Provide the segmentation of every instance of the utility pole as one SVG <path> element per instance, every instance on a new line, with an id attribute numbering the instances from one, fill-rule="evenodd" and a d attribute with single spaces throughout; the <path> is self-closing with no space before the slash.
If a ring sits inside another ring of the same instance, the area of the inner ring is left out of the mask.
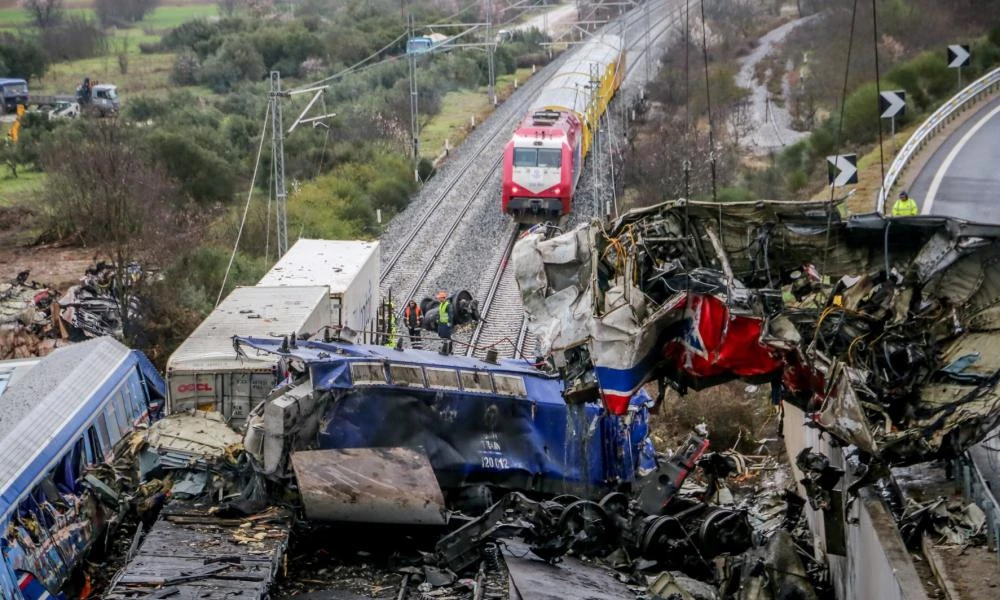
<path id="1" fill-rule="evenodd" d="M 644 0 L 645 23 L 644 40 L 645 51 L 644 60 L 644 65 L 645 77 L 644 84 L 647 85 L 650 81 L 650 69 L 649 64 L 651 55 L 650 48 L 650 34 L 651 22 L 649 10 L 649 4 L 651 0 Z"/>
<path id="2" fill-rule="evenodd" d="M 494 64 L 495 42 L 495 36 L 492 31 L 493 7 L 492 0 L 486 0 L 486 35 L 488 71 L 488 99 L 494 107 L 497 103 L 497 99 L 495 93 L 495 68 Z"/>
<path id="3" fill-rule="evenodd" d="M 409 69 L 410 103 L 411 135 L 414 166 L 414 172 L 415 180 L 419 182 L 419 173 L 418 169 L 419 161 L 419 123 L 417 78 L 416 65 L 416 52 L 409 52 Z M 408 40 L 413 39 L 413 16 L 409 14 L 408 27 L 409 31 Z"/>
<path id="4" fill-rule="evenodd" d="M 272 123 L 272 156 L 273 178 L 275 187 L 277 238 L 277 250 L 279 259 L 284 255 L 288 248 L 287 227 L 287 194 L 285 184 L 285 176 L 283 142 L 283 135 L 281 97 L 288 94 L 281 92 L 280 72 L 273 70 L 270 74 L 271 89 L 270 96 Z"/>
<path id="5" fill-rule="evenodd" d="M 602 186 L 603 174 L 601 170 L 602 163 L 600 149 L 600 115 L 596 120 L 591 122 L 592 145 L 591 152 L 593 158 L 592 165 L 594 176 L 595 214 L 600 214 L 603 204 L 602 200 L 603 192 Z M 598 104 L 599 100 L 598 77 L 595 64 L 590 64 L 590 94 L 588 101 L 590 115 L 598 115 Z"/>

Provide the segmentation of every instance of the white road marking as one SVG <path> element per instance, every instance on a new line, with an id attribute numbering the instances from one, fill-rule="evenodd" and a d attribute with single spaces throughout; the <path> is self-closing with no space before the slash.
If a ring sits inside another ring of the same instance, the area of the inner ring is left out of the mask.
<path id="1" fill-rule="evenodd" d="M 926 197 L 922 205 L 921 214 L 929 215 L 936 195 L 946 173 L 957 156 L 965 145 L 989 120 L 1000 112 L 1000 106 L 997 106 L 982 118 L 965 134 L 951 151 L 946 158 L 935 174 L 927 193 Z"/>

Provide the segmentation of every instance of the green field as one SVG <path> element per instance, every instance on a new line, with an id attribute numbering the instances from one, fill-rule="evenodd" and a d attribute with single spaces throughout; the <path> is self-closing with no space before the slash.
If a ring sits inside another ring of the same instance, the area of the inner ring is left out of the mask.
<path id="1" fill-rule="evenodd" d="M 18 177 L 12 177 L 8 168 L 0 165 L 0 206 L 9 206 L 30 201 L 39 195 L 44 184 L 45 175 L 39 171 L 18 170 Z"/>
<path id="2" fill-rule="evenodd" d="M 461 143 L 470 131 L 471 117 L 475 117 L 476 126 L 482 122 L 492 111 L 484 86 L 476 90 L 458 90 L 447 93 L 443 98 L 440 112 L 422 124 L 420 135 L 420 155 L 432 161 L 443 152 L 447 139 L 452 149 Z M 501 100 L 513 93 L 515 78 L 521 85 L 531 74 L 531 68 L 521 68 L 515 74 L 502 76 L 497 79 L 497 95 Z"/>
<path id="3" fill-rule="evenodd" d="M 54 63 L 45 76 L 31 82 L 32 92 L 43 94 L 72 93 L 84 77 L 114 83 L 119 86 L 119 93 L 125 97 L 136 94 L 154 94 L 164 93 L 171 88 L 168 80 L 174 56 L 166 53 L 142 54 L 139 44 L 155 44 L 169 30 L 189 20 L 212 17 L 219 13 L 216 4 L 191 4 L 182 6 L 162 6 L 155 9 L 148 16 L 133 27 L 126 29 L 116 29 L 109 32 L 107 52 L 104 56 L 80 60 Z M 0 30 L 16 32 L 22 31 L 30 25 L 27 11 L 18 7 L 0 8 Z M 68 8 L 66 13 L 86 16 L 97 19 L 92 8 Z M 119 54 L 125 54 L 128 61 L 126 72 L 122 73 L 118 58 Z"/>

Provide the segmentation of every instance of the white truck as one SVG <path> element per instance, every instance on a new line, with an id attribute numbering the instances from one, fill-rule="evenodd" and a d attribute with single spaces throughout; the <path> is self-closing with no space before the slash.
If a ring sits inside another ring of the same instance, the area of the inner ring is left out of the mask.
<path id="1" fill-rule="evenodd" d="M 238 287 L 212 312 L 169 358 L 166 371 L 168 394 L 166 410 L 168 414 L 194 409 L 219 412 L 235 428 L 242 426 L 251 409 L 268 395 L 279 379 L 276 360 L 270 356 L 238 356 L 233 346 L 232 336 L 267 336 L 314 335 L 330 323 L 330 289 L 327 285 L 289 286 L 277 287 Z"/>
<path id="2" fill-rule="evenodd" d="M 330 325 L 336 331 L 346 327 L 351 331 L 343 331 L 344 337 L 351 338 L 351 332 L 358 334 L 371 330 L 379 297 L 380 246 L 378 241 L 358 241 L 299 239 L 260 281 L 257 286 L 271 287 L 315 285 L 328 286 L 330 293 Z M 360 334 L 351 339 L 361 342 L 363 338 Z"/>

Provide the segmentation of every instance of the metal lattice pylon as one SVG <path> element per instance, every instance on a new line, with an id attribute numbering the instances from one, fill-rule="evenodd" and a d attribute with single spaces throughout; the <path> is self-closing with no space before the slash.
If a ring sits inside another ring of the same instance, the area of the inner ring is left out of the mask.
<path id="1" fill-rule="evenodd" d="M 277 248 L 279 258 L 285 254 L 288 248 L 287 225 L 287 193 L 285 183 L 285 172 L 284 163 L 282 113 L 281 100 L 282 95 L 280 75 L 279 71 L 271 71 L 270 76 L 271 85 L 270 96 L 272 123 L 272 163 L 273 171 L 272 175 L 275 188 L 276 210 Z"/>

